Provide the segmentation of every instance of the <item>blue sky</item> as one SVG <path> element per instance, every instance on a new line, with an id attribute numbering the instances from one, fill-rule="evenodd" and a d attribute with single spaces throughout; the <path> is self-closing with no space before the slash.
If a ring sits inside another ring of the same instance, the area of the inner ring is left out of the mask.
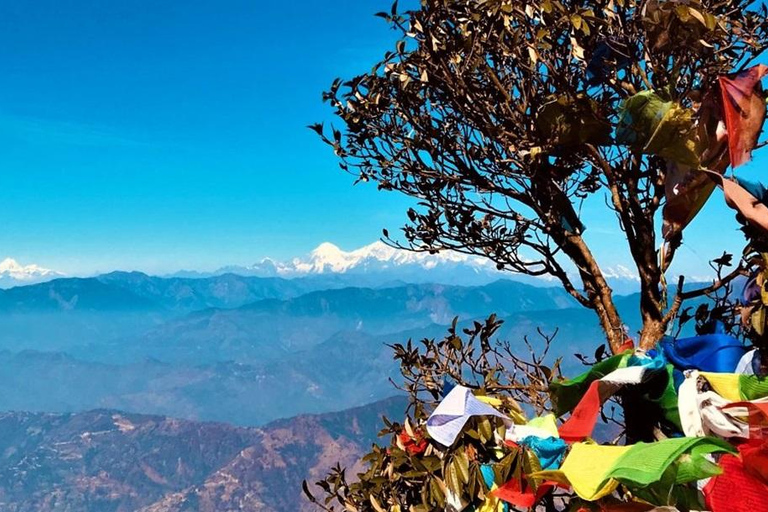
<path id="1" fill-rule="evenodd" d="M 374 186 L 352 186 L 352 179 L 340 171 L 332 154 L 305 125 L 331 118 L 319 95 L 336 76 L 348 77 L 365 70 L 391 46 L 393 35 L 373 13 L 388 8 L 389 2 L 355 0 L 271 2 L 246 1 L 42 0 L 34 2 L 3 2 L 0 6 L 0 72 L 0 219 L 0 258 L 7 256 L 74 274 L 87 274 L 120 268 L 162 273 L 180 269 L 209 269 L 228 264 L 249 264 L 267 255 L 281 259 L 304 253 L 326 240 L 349 249 L 375 241 L 384 226 L 394 231 L 401 225 L 409 200 L 396 194 L 377 192 Z M 687 232 L 687 243 L 680 253 L 679 271 L 700 275 L 714 253 L 711 241 L 720 237 L 732 250 L 739 250 L 742 242 L 732 215 L 717 195 Z M 614 216 L 596 203 L 585 208 L 584 220 L 599 257 L 609 266 L 627 262 Z M 759 158 L 743 172 L 750 177 L 765 159 Z"/>

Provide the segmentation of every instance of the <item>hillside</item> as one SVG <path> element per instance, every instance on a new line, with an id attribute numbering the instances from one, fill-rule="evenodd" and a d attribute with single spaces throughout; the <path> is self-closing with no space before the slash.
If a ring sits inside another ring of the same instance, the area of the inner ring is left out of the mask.
<path id="1" fill-rule="evenodd" d="M 346 411 L 315 416 L 304 416 L 272 423 L 261 429 L 236 427 L 215 423 L 199 423 L 168 418 L 100 410 L 74 414 L 2 413 L 0 420 L 0 509 L 6 512 L 64 511 L 93 512 L 179 512 L 183 511 L 220 512 L 228 510 L 294 512 L 305 507 L 301 492 L 301 480 L 316 479 L 338 461 L 350 465 L 375 441 L 382 414 L 396 418 L 404 414 L 404 399 L 397 398 Z"/>

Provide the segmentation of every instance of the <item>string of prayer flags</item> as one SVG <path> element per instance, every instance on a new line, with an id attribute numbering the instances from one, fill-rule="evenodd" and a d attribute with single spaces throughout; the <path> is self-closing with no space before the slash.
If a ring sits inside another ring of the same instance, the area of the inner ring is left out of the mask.
<path id="1" fill-rule="evenodd" d="M 575 408 L 586 392 L 591 383 L 604 377 L 613 371 L 619 368 L 626 367 L 632 352 L 628 351 L 600 361 L 595 364 L 587 371 L 574 378 L 561 382 L 554 382 L 550 384 L 550 394 L 554 409 L 554 414 L 559 417 Z"/>
<path id="2" fill-rule="evenodd" d="M 768 492 L 768 380 L 756 376 L 730 372 L 746 365 L 749 353 L 739 341 L 720 332 L 676 340 L 666 337 L 655 351 L 629 350 L 601 361 L 574 379 L 551 384 L 551 398 L 556 414 L 571 413 L 559 427 L 554 413 L 526 421 L 522 410 L 506 407 L 502 397 L 474 395 L 472 389 L 456 384 L 426 420 L 426 430 L 432 440 L 446 447 L 453 446 L 469 420 L 475 416 L 498 417 L 506 426 L 503 442 L 498 434 L 482 443 L 497 442 L 496 448 L 486 446 L 487 456 L 480 460 L 474 447 L 468 460 L 482 475 L 474 496 L 462 496 L 454 483 L 444 492 L 446 511 L 507 512 L 511 509 L 532 509 L 556 486 L 571 488 L 588 510 L 652 510 L 669 512 L 698 508 L 703 493 L 712 512 L 730 511 L 727 491 L 745 486 L 748 498 Z M 620 446 L 583 442 L 592 435 L 603 404 L 610 396 L 623 391 L 632 398 L 655 403 L 663 419 L 659 425 L 667 438 L 658 441 Z M 421 444 L 408 451 L 406 443 L 418 441 L 415 430 L 406 440 L 402 432 L 398 438 L 412 457 L 424 456 Z M 672 375 L 678 369 L 687 373 L 676 392 Z M 622 485 L 631 493 L 613 494 Z M 748 512 L 768 512 L 751 506 Z M 631 496 L 631 502 L 619 503 Z"/>
<path id="3" fill-rule="evenodd" d="M 639 443 L 627 446 L 598 445 L 585 443 L 577 443 L 573 445 L 560 470 L 538 472 L 532 477 L 570 483 L 577 495 L 585 500 L 594 501 L 612 493 L 620 483 L 632 488 L 643 488 L 660 481 L 670 466 L 679 460 L 682 464 L 675 473 L 675 481 L 682 484 L 713 476 L 719 472 L 715 465 L 706 463 L 706 455 L 714 453 L 735 453 L 736 451 L 731 445 L 721 440 L 710 438 L 692 438 L 685 437 L 661 440 L 653 443 Z"/>
<path id="4" fill-rule="evenodd" d="M 568 420 L 559 427 L 560 437 L 570 442 L 579 441 L 591 436 L 596 424 L 603 403 L 621 389 L 626 386 L 636 386 L 658 377 L 662 377 L 664 385 L 658 396 L 648 396 L 647 399 L 658 403 L 664 412 L 665 418 L 676 426 L 679 422 L 677 414 L 676 399 L 670 378 L 671 370 L 666 367 L 662 353 L 656 353 L 652 356 L 641 354 L 632 355 L 617 364 L 627 365 L 616 369 L 597 380 L 592 381 L 581 399 L 572 412 Z"/>
<path id="5" fill-rule="evenodd" d="M 734 169 L 750 160 L 752 150 L 757 143 L 766 115 L 766 106 L 761 84 L 761 80 L 768 72 L 768 67 L 761 64 L 747 69 L 734 75 L 720 77 L 719 82 L 722 98 L 724 115 L 728 133 L 728 142 L 731 165 Z"/>
<path id="6" fill-rule="evenodd" d="M 646 372 L 646 368 L 640 366 L 617 369 L 601 379 L 591 383 L 587 391 L 582 399 L 572 412 L 569 418 L 559 429 L 560 437 L 570 442 L 579 441 L 591 436 L 596 424 L 602 404 L 624 386 L 629 385 L 636 385 L 641 383 Z"/>
<path id="7" fill-rule="evenodd" d="M 665 203 L 662 214 L 663 219 L 662 234 L 665 240 L 674 243 L 681 235 L 683 230 L 693 219 L 704 205 L 714 190 L 714 184 L 705 173 L 700 172 L 699 167 L 722 174 L 729 164 L 727 140 L 727 130 L 723 118 L 720 95 L 710 92 L 705 94 L 697 113 L 696 132 L 696 141 L 700 159 L 699 166 L 685 165 L 671 160 L 667 162 L 667 173 L 665 177 Z"/>
<path id="8" fill-rule="evenodd" d="M 766 105 L 760 81 L 768 72 L 768 66 L 758 65 L 735 75 L 719 77 L 720 106 L 707 94 L 699 110 L 695 143 L 687 139 L 688 135 L 682 136 L 687 148 L 698 148 L 699 156 L 698 162 L 686 161 L 671 154 L 673 149 L 668 150 L 667 155 L 644 148 L 644 152 L 658 154 L 668 160 L 665 188 L 666 203 L 663 212 L 664 225 L 661 232 L 666 240 L 673 240 L 698 213 L 712 193 L 713 186 L 697 168 L 702 167 L 722 176 L 728 161 L 734 169 L 750 160 L 752 150 L 756 144 L 766 116 Z M 659 99 L 651 98 L 643 108 L 660 114 L 672 108 L 671 102 L 659 103 Z M 722 154 L 723 141 L 727 142 L 729 159 L 723 164 Z M 760 201 L 761 195 L 755 195 L 750 187 L 740 184 Z"/>
<path id="9" fill-rule="evenodd" d="M 431 438 L 445 446 L 451 446 L 471 417 L 476 416 L 489 416 L 501 418 L 506 424 L 512 424 L 511 420 L 491 406 L 479 400 L 472 393 L 471 389 L 457 384 L 440 403 L 427 420 L 426 427 Z"/>

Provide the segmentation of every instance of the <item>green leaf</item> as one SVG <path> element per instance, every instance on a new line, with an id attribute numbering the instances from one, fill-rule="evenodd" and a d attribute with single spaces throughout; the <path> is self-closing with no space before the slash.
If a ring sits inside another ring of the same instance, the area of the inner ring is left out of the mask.
<path id="1" fill-rule="evenodd" d="M 482 418 L 478 424 L 478 429 L 482 442 L 487 443 L 493 439 L 493 429 L 490 420 L 487 418 Z"/>
<path id="2" fill-rule="evenodd" d="M 460 477 L 462 482 L 466 484 L 469 482 L 469 461 L 466 452 L 463 448 L 459 450 L 454 459 L 454 463 L 457 468 L 457 472 Z"/>
<path id="3" fill-rule="evenodd" d="M 429 482 L 430 492 L 430 496 L 432 499 L 433 504 L 437 505 L 437 507 L 441 509 L 445 507 L 445 496 L 442 490 L 438 484 L 435 479 L 430 479 Z"/>
<path id="4" fill-rule="evenodd" d="M 456 469 L 453 464 L 449 464 L 444 475 L 445 482 L 446 486 L 451 493 L 457 496 L 461 496 L 461 492 L 462 486 Z"/>
<path id="5" fill-rule="evenodd" d="M 570 20 L 572 24 L 576 30 L 580 30 L 582 27 L 583 22 L 583 18 L 578 14 L 574 14 L 570 16 Z"/>

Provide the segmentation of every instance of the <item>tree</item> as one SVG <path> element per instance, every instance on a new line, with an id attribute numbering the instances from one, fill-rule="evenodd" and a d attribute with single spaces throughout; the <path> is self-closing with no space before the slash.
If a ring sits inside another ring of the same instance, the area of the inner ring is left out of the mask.
<path id="1" fill-rule="evenodd" d="M 580 204 L 591 195 L 605 194 L 623 232 L 640 279 L 642 328 L 638 345 L 648 349 L 656 344 L 678 312 L 681 300 L 701 292 L 679 293 L 677 300 L 665 305 L 666 285 L 657 253 L 657 234 L 669 170 L 663 151 L 644 151 L 643 139 L 627 146 L 612 138 L 612 128 L 620 124 L 626 100 L 643 91 L 653 91 L 687 115 L 694 114 L 717 83 L 717 77 L 752 64 L 768 43 L 764 5 L 759 9 L 749 0 L 669 2 L 625 0 L 575 1 L 423 1 L 418 11 L 379 13 L 402 35 L 395 48 L 368 73 L 345 81 L 337 80 L 324 96 L 344 124 L 344 132 L 334 129 L 326 136 L 321 125 L 314 126 L 341 159 L 342 167 L 363 182 L 375 181 L 382 190 L 396 190 L 419 200 L 419 207 L 408 211 L 409 222 L 403 229 L 404 240 L 411 250 L 435 252 L 448 249 L 488 257 L 500 268 L 532 276 L 553 275 L 580 304 L 595 311 L 614 353 L 625 341 L 624 325 L 599 263 L 585 241 L 578 214 Z M 673 126 L 699 145 L 714 145 L 690 123 Z M 663 266 L 668 268 L 682 232 L 670 237 Z M 722 151 L 704 161 L 720 166 Z M 576 269 L 577 282 L 569 275 L 568 268 Z"/>
<path id="2" fill-rule="evenodd" d="M 381 190 L 399 191 L 418 200 L 398 238 L 384 231 L 384 239 L 395 246 L 434 253 L 447 249 L 488 258 L 501 269 L 532 276 L 553 276 L 580 305 L 594 311 L 613 355 L 626 348 L 627 332 L 600 264 L 586 241 L 579 213 L 583 202 L 605 199 L 606 210 L 615 216 L 630 254 L 640 279 L 640 350 L 653 349 L 673 322 L 691 319 L 684 301 L 705 296 L 715 299 L 714 307 L 700 306 L 694 316 L 699 326 L 720 318 L 737 331 L 740 327 L 729 291 L 735 278 L 760 265 L 765 244 L 753 225 L 744 226 L 749 242 L 738 265 L 733 266 L 729 253 L 712 261 L 716 274 L 710 286 L 687 291 L 680 276 L 670 302 L 665 274 L 683 240 L 684 229 L 705 202 L 728 165 L 740 163 L 755 145 L 766 113 L 761 93 L 755 96 L 760 112 L 737 145 L 735 129 L 723 138 L 721 127 L 727 109 L 724 80 L 751 67 L 768 46 L 768 20 L 765 5 L 749 0 L 423 0 L 416 10 L 379 13 L 400 36 L 394 48 L 368 72 L 345 81 L 337 80 L 324 95 L 343 124 L 342 129 L 311 126 L 340 158 L 342 168 L 362 182 L 375 182 Z M 423 440 L 419 427 L 439 398 L 444 375 L 483 394 L 503 396 L 497 407 L 508 415 L 522 414 L 518 402 L 538 413 L 553 408 L 547 390 L 560 378 L 559 361 L 545 361 L 553 337 L 546 336 L 543 355 L 532 349 L 528 361 L 516 356 L 516 347 L 491 341 L 500 323 L 493 317 L 461 333 L 454 325 L 444 340 L 394 346 L 411 400 L 411 417 L 404 425 L 388 423 L 385 431 L 396 439 L 390 448 L 376 448 L 366 457 L 371 469 L 352 485 L 340 467 L 320 484 L 326 492 L 325 510 L 336 501 L 348 510 L 429 510 L 444 507 L 451 490 L 461 484 L 482 495 L 482 476 L 474 463 L 494 453 L 494 425 L 486 419 L 472 423 L 459 445 L 445 450 Z M 627 441 L 652 439 L 659 417 L 641 397 L 629 392 L 619 395 Z M 743 332 L 764 343 L 766 316 L 752 311 L 753 322 Z M 517 455 L 498 463 L 505 476 L 531 467 Z M 548 494 L 544 503 L 548 510 L 558 509 L 557 494 Z M 759 297 L 753 311 L 766 311 Z"/>

